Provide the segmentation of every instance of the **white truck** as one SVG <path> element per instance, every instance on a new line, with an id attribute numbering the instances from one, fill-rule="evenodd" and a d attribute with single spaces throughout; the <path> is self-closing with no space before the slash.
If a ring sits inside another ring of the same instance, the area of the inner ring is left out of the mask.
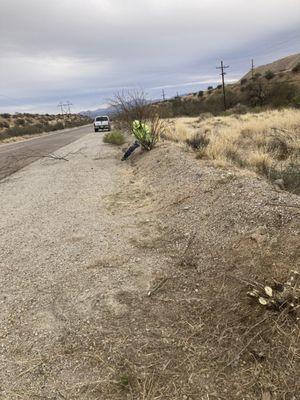
<path id="1" fill-rule="evenodd" d="M 94 121 L 94 128 L 95 132 L 106 130 L 109 131 L 111 130 L 111 125 L 110 120 L 108 116 L 97 116 Z"/>

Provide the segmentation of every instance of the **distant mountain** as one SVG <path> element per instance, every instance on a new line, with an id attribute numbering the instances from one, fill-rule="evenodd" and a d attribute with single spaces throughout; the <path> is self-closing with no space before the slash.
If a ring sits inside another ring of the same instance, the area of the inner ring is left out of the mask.
<path id="1" fill-rule="evenodd" d="M 113 107 L 108 107 L 105 109 L 101 108 L 94 110 L 92 110 L 82 111 L 78 113 L 83 116 L 87 116 L 91 118 L 94 118 L 98 116 L 105 115 L 111 115 L 114 111 Z"/>
<path id="2" fill-rule="evenodd" d="M 116 108 L 110 106 L 106 108 L 101 108 L 94 110 L 92 110 L 82 111 L 78 113 L 83 116 L 87 116 L 91 118 L 95 118 L 96 116 L 107 115 L 109 116 L 116 112 Z M 156 103 L 160 101 L 160 99 L 153 99 L 151 100 L 146 100 L 149 104 L 154 103 Z"/>

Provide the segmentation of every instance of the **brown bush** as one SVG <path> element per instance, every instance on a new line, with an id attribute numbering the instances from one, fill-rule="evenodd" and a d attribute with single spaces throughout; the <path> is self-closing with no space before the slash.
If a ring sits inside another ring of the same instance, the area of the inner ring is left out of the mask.
<path id="1" fill-rule="evenodd" d="M 268 152 L 273 154 L 274 158 L 278 159 L 279 160 L 284 160 L 288 158 L 289 152 L 289 148 L 287 143 L 285 139 L 277 137 L 274 137 L 270 139 L 270 140 L 267 144 L 267 150 Z"/>

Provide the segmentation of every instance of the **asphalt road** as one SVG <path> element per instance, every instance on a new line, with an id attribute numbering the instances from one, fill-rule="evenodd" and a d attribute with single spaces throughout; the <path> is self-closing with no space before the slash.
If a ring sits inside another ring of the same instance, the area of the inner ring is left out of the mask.
<path id="1" fill-rule="evenodd" d="M 74 128 L 66 131 L 61 131 L 50 134 L 46 134 L 40 137 L 9 144 L 4 144 L 0 145 L 0 180 L 5 178 L 22 168 L 40 158 L 51 154 L 60 148 L 69 144 L 79 139 L 92 131 L 91 125 L 78 128 Z"/>

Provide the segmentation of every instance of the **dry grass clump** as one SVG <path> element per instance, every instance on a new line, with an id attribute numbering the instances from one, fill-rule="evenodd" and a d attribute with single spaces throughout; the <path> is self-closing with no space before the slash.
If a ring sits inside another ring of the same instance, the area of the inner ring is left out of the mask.
<path id="1" fill-rule="evenodd" d="M 188 123 L 187 118 L 174 120 L 173 136 L 169 135 L 169 139 L 185 142 L 189 144 L 194 143 L 197 137 L 205 135 L 206 139 L 205 145 L 201 147 L 198 157 L 211 159 L 218 165 L 225 166 L 232 165 L 244 168 L 263 175 L 272 180 L 282 180 L 286 188 L 296 193 L 300 193 L 300 111 L 293 109 L 285 109 L 253 114 L 237 115 L 222 117 L 214 117 L 203 121 L 190 118 Z"/>
<path id="2" fill-rule="evenodd" d="M 176 121 L 172 120 L 169 125 L 169 127 L 166 131 L 163 137 L 163 139 L 172 140 L 170 141 L 179 142 L 185 142 L 191 136 L 189 128 L 182 122 L 180 120 Z"/>
<path id="3" fill-rule="evenodd" d="M 248 157 L 248 164 L 252 166 L 258 173 L 265 175 L 267 175 L 272 165 L 273 160 L 269 153 L 267 152 L 263 149 L 258 149 L 251 152 Z"/>

